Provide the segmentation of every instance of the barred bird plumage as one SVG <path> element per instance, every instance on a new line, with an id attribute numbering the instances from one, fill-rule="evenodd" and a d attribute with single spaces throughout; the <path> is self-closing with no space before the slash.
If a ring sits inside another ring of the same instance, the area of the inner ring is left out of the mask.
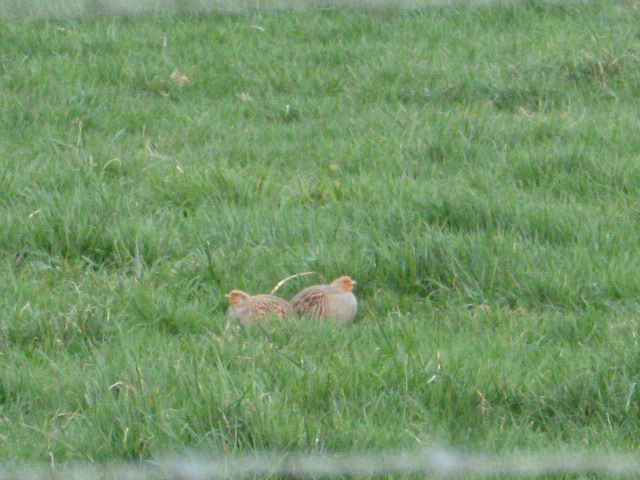
<path id="1" fill-rule="evenodd" d="M 329 318 L 333 318 L 346 323 L 352 322 L 357 312 L 357 299 L 353 293 L 353 289 L 357 282 L 348 276 L 342 276 L 334 280 L 331 284 L 323 285 L 316 285 L 305 288 L 292 298 L 291 303 L 294 312 L 300 316 L 308 316 L 320 319 Z"/>
<path id="2" fill-rule="evenodd" d="M 292 308 L 289 302 L 281 298 L 274 295 L 266 294 L 257 295 L 253 296 L 241 290 L 233 290 L 228 294 L 224 296 L 228 298 L 229 306 L 227 314 L 230 319 L 235 320 L 239 320 L 243 325 L 248 326 L 257 320 L 261 320 L 271 315 L 282 319 L 288 316 L 292 313 Z"/>

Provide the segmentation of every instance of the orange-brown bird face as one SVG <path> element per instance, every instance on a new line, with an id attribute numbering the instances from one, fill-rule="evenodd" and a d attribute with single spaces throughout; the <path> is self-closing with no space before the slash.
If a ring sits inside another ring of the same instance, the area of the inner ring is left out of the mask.
<path id="1" fill-rule="evenodd" d="M 224 296 L 229 299 L 228 300 L 230 305 L 238 305 L 243 302 L 249 298 L 249 296 L 246 292 L 239 290 L 233 290 L 229 293 Z"/>
<path id="2" fill-rule="evenodd" d="M 344 292 L 352 292 L 354 287 L 357 282 L 348 276 L 342 276 L 332 282 L 333 286 Z"/>

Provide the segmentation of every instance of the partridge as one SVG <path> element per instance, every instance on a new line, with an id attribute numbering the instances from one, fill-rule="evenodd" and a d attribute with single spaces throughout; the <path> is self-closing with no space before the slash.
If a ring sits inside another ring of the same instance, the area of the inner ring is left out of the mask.
<path id="1" fill-rule="evenodd" d="M 263 319 L 269 315 L 275 316 L 282 319 L 292 313 L 292 308 L 290 303 L 285 300 L 273 295 L 265 294 L 252 296 L 245 292 L 240 290 L 233 290 L 225 296 L 229 301 L 228 317 L 233 320 L 238 320 L 245 326 L 252 324 L 254 320 L 259 320 Z"/>
<path id="2" fill-rule="evenodd" d="M 355 296 L 352 292 L 356 281 L 352 280 L 349 276 L 342 276 L 327 285 L 317 285 L 308 287 L 304 289 L 292 298 L 291 302 L 294 312 L 298 315 L 305 315 L 321 319 L 326 318 L 334 318 L 349 324 L 356 315 L 357 309 L 357 300 Z"/>

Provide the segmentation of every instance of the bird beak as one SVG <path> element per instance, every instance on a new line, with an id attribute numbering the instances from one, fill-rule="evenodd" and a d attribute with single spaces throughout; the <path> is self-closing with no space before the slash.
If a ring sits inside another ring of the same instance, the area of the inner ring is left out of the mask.
<path id="1" fill-rule="evenodd" d="M 357 284 L 357 281 L 353 280 L 352 279 L 352 284 L 355 285 Z"/>
<path id="2" fill-rule="evenodd" d="M 226 294 L 225 293 L 224 298 L 230 298 L 230 294 Z"/>

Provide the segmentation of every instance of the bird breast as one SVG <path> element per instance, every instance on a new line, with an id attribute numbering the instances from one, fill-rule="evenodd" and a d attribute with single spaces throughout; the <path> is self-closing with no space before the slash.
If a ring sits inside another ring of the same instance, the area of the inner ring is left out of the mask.
<path id="1" fill-rule="evenodd" d="M 350 293 L 345 293 L 329 295 L 327 300 L 327 316 L 335 318 L 340 321 L 350 323 L 354 318 L 357 311 L 357 299 L 353 293 L 349 292 Z"/>
<path id="2" fill-rule="evenodd" d="M 227 313 L 227 317 L 231 320 L 239 320 L 242 316 L 243 313 L 242 309 L 234 305 L 230 305 L 228 308 Z"/>

